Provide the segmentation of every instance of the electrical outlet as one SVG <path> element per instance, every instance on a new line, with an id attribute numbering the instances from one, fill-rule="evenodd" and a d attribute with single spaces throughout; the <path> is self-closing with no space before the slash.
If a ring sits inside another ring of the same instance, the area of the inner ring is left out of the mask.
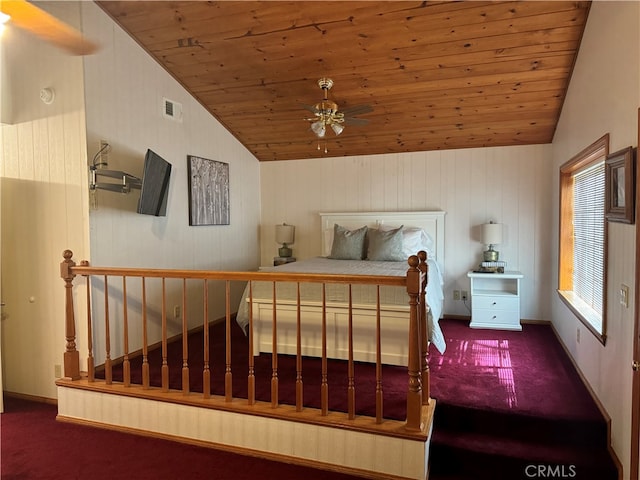
<path id="1" fill-rule="evenodd" d="M 629 296 L 629 288 L 626 284 L 621 284 L 619 295 L 620 295 L 620 304 L 626 308 L 628 308 Z"/>
<path id="2" fill-rule="evenodd" d="M 463 291 L 461 292 L 462 300 L 465 301 L 466 301 L 468 297 L 468 293 L 467 291 Z"/>
<path id="3" fill-rule="evenodd" d="M 460 300 L 460 291 L 458 290 L 454 290 L 453 293 L 453 300 L 457 301 Z"/>
<path id="4" fill-rule="evenodd" d="M 57 364 L 54 367 L 54 374 L 55 378 L 61 378 L 62 376 L 62 370 L 61 365 Z"/>
<path id="5" fill-rule="evenodd" d="M 178 320 L 181 316 L 181 308 L 179 305 L 175 305 L 174 308 L 174 319 Z"/>

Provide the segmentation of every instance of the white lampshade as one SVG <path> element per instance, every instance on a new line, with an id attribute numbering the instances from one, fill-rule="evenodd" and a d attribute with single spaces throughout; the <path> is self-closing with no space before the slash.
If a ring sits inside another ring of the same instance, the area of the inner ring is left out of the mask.
<path id="1" fill-rule="evenodd" d="M 324 137 L 325 135 L 326 130 L 325 125 L 322 121 L 319 120 L 311 124 L 311 130 L 320 138 Z"/>
<path id="2" fill-rule="evenodd" d="M 340 135 L 344 129 L 344 126 L 336 123 L 332 123 L 331 126 L 332 129 L 336 135 Z"/>
<path id="3" fill-rule="evenodd" d="M 486 245 L 496 245 L 502 243 L 502 238 L 503 228 L 502 224 L 494 223 L 482 224 L 482 243 Z"/>
<path id="4" fill-rule="evenodd" d="M 295 227 L 291 225 L 284 224 L 280 225 L 276 225 L 275 230 L 276 228 L 276 243 L 283 244 L 292 244 L 294 241 Z"/>

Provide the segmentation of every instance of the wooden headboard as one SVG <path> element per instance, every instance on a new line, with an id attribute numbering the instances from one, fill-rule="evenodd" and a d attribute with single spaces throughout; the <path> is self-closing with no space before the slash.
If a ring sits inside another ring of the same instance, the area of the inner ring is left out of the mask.
<path id="1" fill-rule="evenodd" d="M 444 227 L 445 211 L 405 211 L 403 212 L 347 212 L 319 213 L 321 218 L 322 256 L 329 256 L 333 240 L 334 223 L 349 229 L 356 229 L 366 225 L 370 228 L 377 228 L 382 225 L 390 227 L 398 227 L 402 224 L 406 227 L 419 227 L 429 234 L 434 243 L 435 254 L 440 265 L 444 262 Z"/>

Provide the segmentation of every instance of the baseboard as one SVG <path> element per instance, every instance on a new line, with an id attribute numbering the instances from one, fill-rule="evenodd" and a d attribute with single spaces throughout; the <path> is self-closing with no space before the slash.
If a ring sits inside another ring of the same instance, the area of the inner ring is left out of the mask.
<path id="1" fill-rule="evenodd" d="M 450 319 L 453 320 L 465 320 L 470 321 L 471 317 L 468 315 L 460 315 L 444 314 L 443 317 L 444 320 Z"/>
<path id="2" fill-rule="evenodd" d="M 140 348 L 129 353 L 128 357 L 130 361 L 136 358 L 142 357 L 144 349 Z M 167 344 L 175 343 L 182 340 L 182 332 L 167 338 Z M 147 346 L 147 352 L 162 348 L 162 341 L 158 341 Z M 112 367 L 121 365 L 124 361 L 124 356 L 120 356 L 112 359 Z M 204 329 L 203 325 L 200 325 L 188 330 L 187 334 L 190 335 L 196 333 L 198 333 Z M 95 373 L 104 373 L 105 368 L 105 364 L 100 364 L 95 367 Z M 224 316 L 210 321 L 209 325 L 211 326 L 226 320 Z M 235 321 L 236 313 L 231 314 L 231 322 Z"/>
<path id="3" fill-rule="evenodd" d="M 537 320 L 525 319 L 521 319 L 521 324 L 543 325 L 552 325 L 552 323 L 548 320 Z"/>
<path id="4" fill-rule="evenodd" d="M 452 320 L 457 320 L 470 321 L 472 316 L 468 315 L 461 315 L 443 314 L 443 320 L 451 319 Z M 546 325 L 551 325 L 551 322 L 547 320 L 523 319 L 521 319 L 520 323 L 523 324 Z"/>
<path id="5" fill-rule="evenodd" d="M 7 391 L 3 391 L 3 395 L 6 397 L 10 397 L 28 401 L 53 405 L 57 406 L 58 400 L 54 398 L 50 398 L 46 397 L 30 395 L 15 392 Z"/>

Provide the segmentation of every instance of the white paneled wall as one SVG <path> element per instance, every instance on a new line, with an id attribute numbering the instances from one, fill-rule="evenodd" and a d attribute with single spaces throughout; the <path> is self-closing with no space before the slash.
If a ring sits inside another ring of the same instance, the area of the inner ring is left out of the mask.
<path id="1" fill-rule="evenodd" d="M 479 225 L 491 220 L 505 224 L 504 243 L 497 248 L 510 269 L 523 271 L 522 318 L 549 321 L 548 301 L 540 301 L 548 292 L 541 287 L 550 283 L 551 229 L 549 213 L 553 188 L 550 181 L 551 145 L 456 150 L 277 162 L 264 162 L 260 165 L 262 218 L 261 264 L 271 264 L 279 246 L 275 242 L 274 225 L 283 221 L 296 226 L 296 240 L 293 248 L 295 257 L 304 258 L 320 255 L 321 245 L 319 212 L 347 211 L 446 210 L 445 287 L 445 314 L 470 315 L 463 302 L 451 300 L 453 290 L 469 290 L 467 271 L 478 266 L 484 246 L 479 241 Z"/>
<path id="2" fill-rule="evenodd" d="M 87 147 L 90 159 L 97 152 L 100 140 L 105 140 L 112 146 L 108 158 L 110 169 L 121 170 L 141 178 L 145 153 L 148 147 L 172 164 L 172 169 L 166 217 L 158 217 L 136 214 L 139 190 L 127 195 L 105 191 L 96 192 L 96 206 L 90 210 L 91 264 L 142 267 L 232 270 L 245 270 L 257 268 L 259 260 L 258 226 L 260 217 L 259 168 L 256 158 L 242 145 L 97 6 L 89 3 L 83 11 L 84 26 L 102 47 L 98 53 L 85 59 L 85 77 L 87 132 Z M 210 226 L 189 226 L 187 155 L 193 155 L 228 163 L 230 174 L 230 225 Z M 182 122 L 163 117 L 163 97 L 183 105 Z M 181 304 L 181 289 L 177 287 L 168 289 L 168 306 Z M 210 317 L 215 318 L 224 315 L 224 303 L 216 302 L 211 304 Z M 232 301 L 239 301 L 242 285 L 232 285 Z M 158 339 L 158 322 L 152 319 L 151 341 Z M 133 311 L 133 324 L 138 326 L 139 309 Z M 100 297 L 94 305 L 96 309 L 102 309 Z M 202 319 L 189 317 L 192 325 Z M 179 331 L 179 322 L 173 322 L 174 330 Z M 99 331 L 96 335 L 99 345 L 102 337 Z M 123 353 L 116 348 L 114 356 Z"/>
<path id="3" fill-rule="evenodd" d="M 257 160 L 217 121 L 125 33 L 96 6 L 92 5 L 84 9 L 84 25 L 102 47 L 98 53 L 85 59 L 85 80 L 88 152 L 91 157 L 97 152 L 100 139 L 108 141 L 112 148 L 109 154 L 109 168 L 125 171 L 141 178 L 145 152 L 149 147 L 173 165 L 166 218 L 141 215 L 135 213 L 139 191 L 126 196 L 104 191 L 97 191 L 97 207 L 90 211 L 91 225 L 92 263 L 128 266 L 154 266 L 172 268 L 246 269 L 257 266 L 257 225 L 259 221 L 259 169 Z M 210 226 L 190 227 L 188 223 L 188 197 L 187 154 L 228 163 L 230 168 L 231 224 L 227 226 Z M 181 122 L 165 118 L 162 114 L 164 97 L 183 104 L 183 118 Z"/>
<path id="4" fill-rule="evenodd" d="M 638 125 L 637 110 L 640 104 L 640 3 L 619 1 L 607 2 L 592 2 L 587 24 L 553 143 L 553 184 L 558 185 L 558 167 L 606 133 L 610 135 L 610 153 L 628 146 L 637 146 Z M 608 228 L 608 243 L 607 340 L 605 346 L 592 335 L 553 292 L 550 298 L 554 326 L 581 371 L 611 418 L 611 443 L 623 466 L 624 479 L 629 480 L 632 398 L 632 372 L 635 306 L 632 295 L 628 309 L 620 305 L 618 292 L 622 284 L 628 286 L 630 293 L 634 291 L 638 275 L 636 269 L 635 246 L 637 242 L 634 225 L 609 223 Z M 553 203 L 550 213 L 554 216 L 552 238 L 558 235 L 558 195 L 555 189 Z M 557 245 L 553 243 L 553 279 L 557 276 Z"/>
<path id="5" fill-rule="evenodd" d="M 82 61 L 79 57 L 70 56 L 17 29 L 7 28 L 2 39 L 4 78 L 2 98 L 11 101 L 10 124 L 0 126 L 0 173 L 2 201 L 2 300 L 7 304 L 2 309 L 2 354 L 5 391 L 55 398 L 55 365 L 62 365 L 65 346 L 64 307 L 64 282 L 60 279 L 59 266 L 64 248 L 70 248 L 81 256 L 89 256 L 88 216 L 85 160 L 86 156 Z M 54 4 L 43 5 L 59 17 L 75 25 L 79 24 L 80 8 L 78 4 Z M 45 87 L 52 87 L 57 95 L 51 106 L 40 102 L 39 91 Z M 4 89 L 10 86 L 9 95 Z"/>

